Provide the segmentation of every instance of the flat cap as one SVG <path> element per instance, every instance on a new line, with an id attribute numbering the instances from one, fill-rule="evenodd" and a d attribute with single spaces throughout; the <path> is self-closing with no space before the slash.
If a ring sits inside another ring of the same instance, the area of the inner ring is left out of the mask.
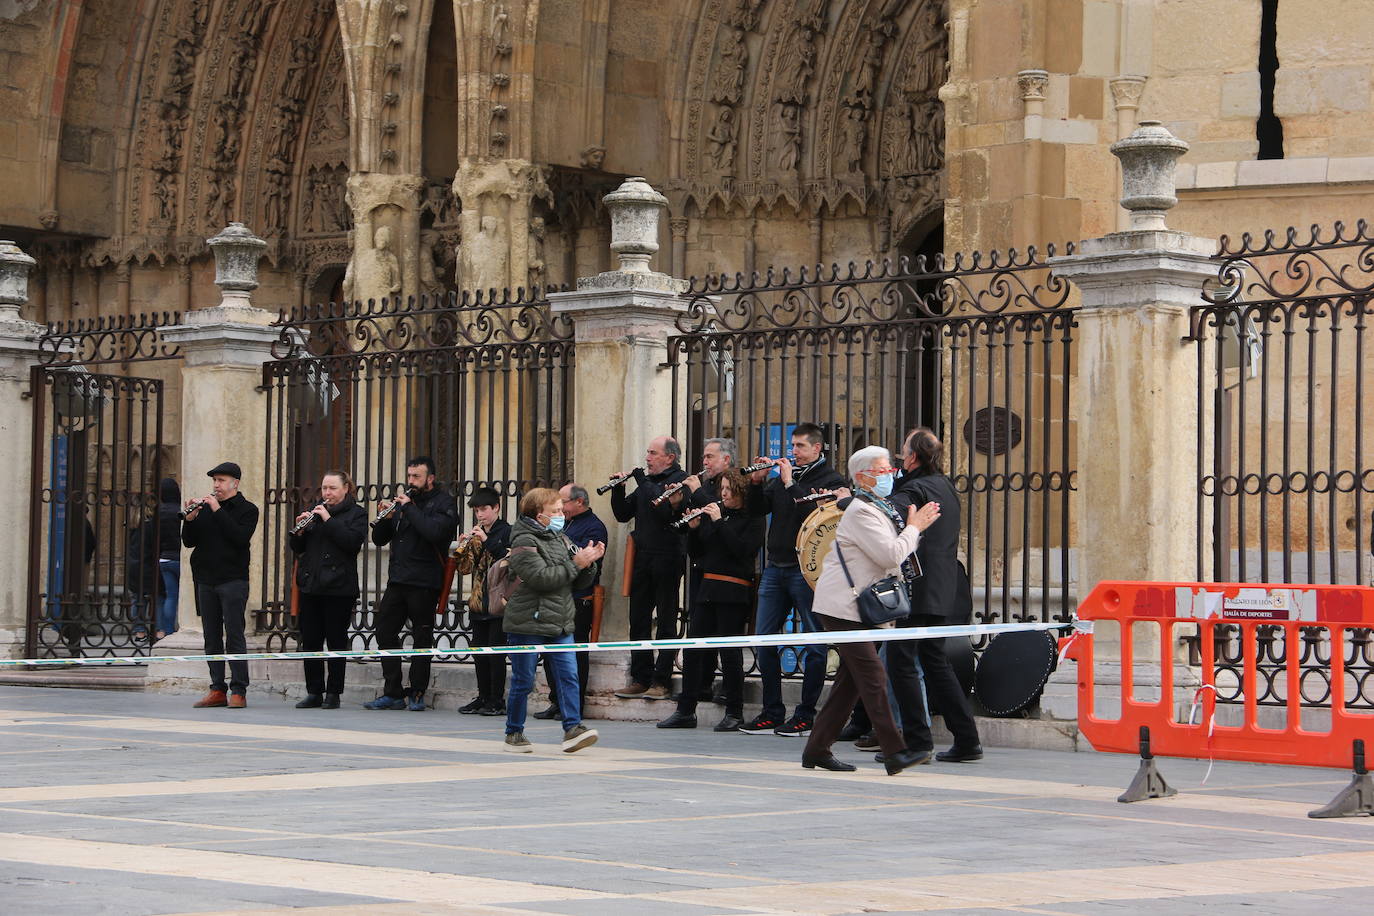
<path id="1" fill-rule="evenodd" d="M 222 462 L 207 473 L 208 477 L 221 476 L 227 476 L 240 480 L 242 475 L 240 466 L 233 462 Z"/>

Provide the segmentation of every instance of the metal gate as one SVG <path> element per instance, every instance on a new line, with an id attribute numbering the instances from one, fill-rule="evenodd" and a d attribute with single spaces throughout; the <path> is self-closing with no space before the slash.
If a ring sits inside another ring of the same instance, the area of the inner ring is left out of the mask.
<path id="1" fill-rule="evenodd" d="M 1041 254 L 1032 249 L 1023 254 L 906 260 L 837 268 L 817 274 L 781 272 L 747 282 L 722 276 L 693 281 L 688 308 L 667 346 L 674 381 L 674 425 L 693 463 L 707 437 L 734 437 L 745 460 L 756 455 L 781 456 L 795 424 L 814 421 L 827 431 L 827 457 L 842 474 L 849 454 L 867 445 L 883 445 L 896 454 L 909 428 L 929 425 L 946 444 L 947 471 L 962 497 L 962 553 L 973 584 L 976 622 L 1063 619 L 1071 612 L 1070 501 L 1074 487 L 1070 395 L 1076 315 L 1070 283 L 1051 275 Z"/>
<path id="2" fill-rule="evenodd" d="M 267 392 L 267 485 L 263 521 L 263 606 L 256 611 L 256 627 L 273 649 L 289 645 L 297 636 L 290 610 L 292 559 L 286 536 L 294 516 L 314 502 L 322 473 L 334 467 L 348 471 L 357 483 L 356 499 L 373 516 L 378 501 L 392 497 L 404 480 L 407 458 L 425 454 L 436 461 L 438 482 L 457 498 L 461 530 L 474 524 L 466 501 L 477 487 L 492 487 L 503 497 L 503 517 L 512 521 L 519 495 L 532 486 L 559 486 L 571 479 L 573 341 L 571 320 L 553 317 L 546 299 L 468 300 L 395 299 L 301 308 L 282 320 L 279 358 L 264 365 L 263 385 Z M 373 608 L 385 585 L 388 551 L 368 542 L 360 557 L 361 596 L 350 630 L 355 647 L 370 647 L 374 641 Z M 469 631 L 461 603 L 461 583 L 455 583 L 448 610 L 436 622 L 435 645 L 463 652 Z"/>
<path id="3" fill-rule="evenodd" d="M 156 565 L 138 561 L 140 553 L 157 550 L 158 483 L 163 476 L 163 383 L 161 379 L 91 373 L 77 365 L 34 367 L 30 376 L 33 415 L 27 632 L 26 655 L 41 658 L 131 656 L 148 654 L 158 592 Z"/>

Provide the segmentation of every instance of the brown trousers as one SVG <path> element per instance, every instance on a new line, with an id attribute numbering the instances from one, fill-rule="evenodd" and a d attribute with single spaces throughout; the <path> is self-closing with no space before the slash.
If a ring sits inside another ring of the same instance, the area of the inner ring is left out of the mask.
<path id="1" fill-rule="evenodd" d="M 815 721 L 804 752 L 806 757 L 818 757 L 828 752 L 848 719 L 856 699 L 861 698 L 872 722 L 883 753 L 890 756 L 905 750 L 905 742 L 894 719 L 887 695 L 887 672 L 879 657 L 874 642 L 836 644 L 841 662 L 829 694 Z M 866 629 L 862 624 L 830 617 L 813 611 L 814 617 L 826 631 Z"/>

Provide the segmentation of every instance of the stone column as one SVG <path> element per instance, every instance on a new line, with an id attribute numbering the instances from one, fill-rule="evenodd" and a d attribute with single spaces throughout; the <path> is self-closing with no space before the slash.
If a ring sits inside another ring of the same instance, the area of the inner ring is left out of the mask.
<path id="1" fill-rule="evenodd" d="M 379 300 L 392 295 L 419 295 L 419 206 L 424 180 L 417 175 L 352 174 L 348 180 L 347 199 L 352 211 L 355 225 L 353 254 L 345 280 L 344 297 L 351 300 Z"/>
<path id="2" fill-rule="evenodd" d="M 267 244 L 239 223 L 233 223 L 208 242 L 216 258 L 216 283 L 222 294 L 219 305 L 193 310 L 183 316 L 183 324 L 162 330 L 165 341 L 179 346 L 183 355 L 181 428 L 183 497 L 189 498 L 209 493 L 207 472 L 222 461 L 234 461 L 243 468 L 242 493 L 262 510 L 264 505 L 266 430 L 264 393 L 260 391 L 263 363 L 269 360 L 279 332 L 270 326 L 276 314 L 253 306 L 251 294 L 257 286 L 257 264 Z M 183 551 L 178 632 L 157 644 L 159 654 L 195 654 L 203 651 L 203 632 L 196 611 L 188 551 Z M 204 663 L 154 663 L 149 670 L 150 683 L 187 689 L 205 684 L 207 674 Z M 261 606 L 262 558 L 260 526 L 251 552 L 249 610 Z M 247 625 L 251 648 L 253 624 L 250 616 Z"/>
<path id="3" fill-rule="evenodd" d="M 1146 78 L 1141 76 L 1122 76 L 1110 81 L 1109 85 L 1116 117 L 1116 138 L 1120 140 L 1128 137 L 1136 125 L 1140 99 L 1143 93 Z M 1130 213 L 1123 207 L 1117 210 L 1117 230 L 1126 230 L 1130 223 Z M 1118 165 L 1118 177 L 1121 169 Z"/>
<path id="4" fill-rule="evenodd" d="M 662 369 L 667 337 L 675 332 L 675 318 L 684 311 L 686 282 L 648 269 L 648 261 L 658 249 L 657 221 L 667 201 L 640 178 L 630 178 L 604 199 L 613 219 L 611 248 L 619 257 L 619 269 L 579 280 L 576 292 L 550 294 L 553 312 L 574 319 L 576 344 L 573 461 L 580 483 L 592 491 L 612 475 L 642 463 L 643 451 L 650 439 L 671 433 L 673 387 L 670 374 Z M 603 566 L 602 583 L 606 591 L 602 638 L 624 638 L 628 632 L 628 600 L 620 595 L 629 526 L 614 523 L 609 496 L 592 496 L 594 510 L 608 525 L 611 540 Z M 594 654 L 591 681 L 599 693 L 623 685 L 625 656 Z"/>
<path id="5" fill-rule="evenodd" d="M 11 535 L 27 530 L 31 508 L 32 472 L 31 445 L 33 430 L 33 402 L 26 397 L 30 392 L 30 368 L 38 363 L 38 343 L 44 329 L 42 325 L 22 319 L 22 309 L 28 300 L 28 277 L 36 262 L 10 241 L 0 241 L 0 467 L 7 469 L 7 519 L 19 530 Z M 12 535 L 0 550 L 0 657 L 22 657 L 25 644 L 29 578 L 28 558 L 29 538 Z"/>
<path id="6" fill-rule="evenodd" d="M 1174 165 L 1188 147 L 1156 122 L 1146 121 L 1127 138 L 1111 146 L 1123 167 L 1122 205 L 1132 214 L 1129 230 L 1082 242 L 1077 254 L 1050 260 L 1056 275 L 1072 280 L 1081 291 L 1074 400 L 1077 422 L 1077 542 L 1082 545 L 1080 581 L 1083 594 L 1103 579 L 1190 581 L 1196 576 L 1197 400 L 1198 369 L 1196 347 L 1184 339 L 1190 334 L 1190 308 L 1201 303 L 1203 282 L 1216 276 L 1215 241 L 1167 229 L 1164 216 L 1174 204 Z"/>

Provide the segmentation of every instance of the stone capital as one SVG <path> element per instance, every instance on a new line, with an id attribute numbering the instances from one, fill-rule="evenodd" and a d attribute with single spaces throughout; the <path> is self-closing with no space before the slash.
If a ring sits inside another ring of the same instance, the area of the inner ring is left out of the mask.
<path id="1" fill-rule="evenodd" d="M 1043 102 L 1048 85 L 1049 75 L 1047 71 L 1038 69 L 1028 69 L 1017 72 L 1017 84 L 1021 99 L 1025 102 Z"/>
<path id="2" fill-rule="evenodd" d="M 415 175 L 392 175 L 368 172 L 352 174 L 347 178 L 347 199 L 355 214 L 368 213 L 380 206 L 392 205 L 406 211 L 414 210 L 418 207 L 421 194 L 425 185 L 425 178 Z"/>
<path id="3" fill-rule="evenodd" d="M 40 351 L 39 342 L 46 329 L 43 324 L 7 317 L 0 318 L 0 380 L 21 381 L 27 384 L 30 367 L 38 363 Z"/>
<path id="4" fill-rule="evenodd" d="M 1216 277 L 1219 264 L 1212 259 L 1218 248 L 1214 240 L 1167 230 L 1142 230 L 1115 233 L 1082 242 L 1076 254 L 1051 258 L 1048 263 L 1056 276 L 1072 280 L 1080 289 L 1083 308 L 1192 307 L 1202 303 L 1201 293 L 1205 282 Z"/>
<path id="5" fill-rule="evenodd" d="M 1114 108 L 1118 110 L 1138 108 L 1146 81 L 1144 76 L 1121 76 L 1110 81 L 1109 85 L 1113 100 Z"/>
<path id="6" fill-rule="evenodd" d="M 280 340 L 279 330 L 270 326 L 276 316 L 267 310 L 236 305 L 224 305 L 216 307 L 197 310 L 185 316 L 185 324 L 161 329 L 164 340 L 181 348 L 187 368 L 214 366 L 257 369 L 271 358 L 272 347 Z"/>
<path id="7" fill-rule="evenodd" d="M 548 294 L 554 315 L 566 315 L 574 320 L 576 342 L 611 341 L 649 341 L 660 343 L 676 332 L 676 319 L 686 311 L 687 301 L 679 295 L 686 287 L 685 281 L 675 280 L 660 274 L 622 274 L 640 281 L 656 277 L 668 282 L 662 286 L 626 284 L 620 287 L 580 287 L 577 291 Z M 598 277 L 618 276 L 611 272 Z"/>

